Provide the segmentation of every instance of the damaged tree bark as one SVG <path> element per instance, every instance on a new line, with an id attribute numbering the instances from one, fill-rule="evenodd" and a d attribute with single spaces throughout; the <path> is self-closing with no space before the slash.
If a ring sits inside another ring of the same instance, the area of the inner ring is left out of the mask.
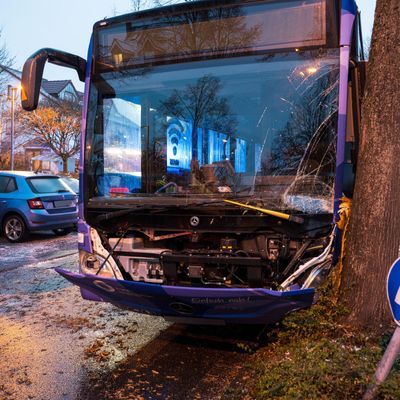
<path id="1" fill-rule="evenodd" d="M 368 327 L 375 331 L 390 324 L 391 317 L 386 298 L 386 276 L 391 265 L 399 255 L 400 245 L 400 49 L 399 45 L 400 29 L 400 4 L 398 0 L 377 0 L 374 30 L 372 40 L 371 54 L 367 74 L 367 85 L 362 110 L 362 130 L 355 191 L 350 228 L 346 244 L 343 278 L 342 298 L 351 311 L 348 320 L 353 326 L 360 328 Z"/>

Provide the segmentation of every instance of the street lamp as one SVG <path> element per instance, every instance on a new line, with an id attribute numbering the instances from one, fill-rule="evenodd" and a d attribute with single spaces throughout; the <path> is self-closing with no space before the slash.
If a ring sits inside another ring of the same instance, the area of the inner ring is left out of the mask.
<path id="1" fill-rule="evenodd" d="M 14 144 L 15 124 L 15 103 L 16 93 L 19 89 L 20 91 L 20 86 L 16 87 L 12 86 L 13 85 L 8 85 L 8 100 L 11 100 L 11 124 L 10 151 L 10 170 L 14 170 Z"/>
<path id="2" fill-rule="evenodd" d="M 6 99 L 6 95 L 1 93 L 0 94 L 0 151 L 1 151 L 3 140 L 3 108 L 4 100 Z"/>

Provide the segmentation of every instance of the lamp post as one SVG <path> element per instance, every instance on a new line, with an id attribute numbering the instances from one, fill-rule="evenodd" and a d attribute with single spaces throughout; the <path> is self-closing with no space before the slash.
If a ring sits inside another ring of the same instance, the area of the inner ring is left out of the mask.
<path id="1" fill-rule="evenodd" d="M 10 170 L 14 170 L 14 145 L 15 123 L 15 95 L 19 87 L 13 87 L 12 85 L 8 85 L 8 100 L 11 100 L 11 126 L 10 147 Z"/>
<path id="2" fill-rule="evenodd" d="M 6 98 L 6 95 L 4 94 L 0 94 L 0 150 L 1 152 L 3 141 L 3 102 L 4 102 L 3 98 Z"/>

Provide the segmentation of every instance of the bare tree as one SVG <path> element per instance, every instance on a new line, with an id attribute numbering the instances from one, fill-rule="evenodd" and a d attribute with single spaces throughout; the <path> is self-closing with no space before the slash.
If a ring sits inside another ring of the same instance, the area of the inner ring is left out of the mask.
<path id="1" fill-rule="evenodd" d="M 154 6 L 157 7 L 165 6 L 169 5 L 182 3 L 187 2 L 191 2 L 196 0 L 154 0 Z"/>
<path id="2" fill-rule="evenodd" d="M 205 75 L 197 80 L 196 84 L 188 85 L 183 91 L 174 90 L 170 97 L 161 103 L 161 107 L 166 116 L 173 115 L 183 120 L 192 122 L 194 158 L 198 158 L 197 150 L 198 150 L 197 136 L 199 127 L 206 126 L 211 129 L 222 132 L 233 132 L 237 123 L 235 115 L 232 114 L 227 97 L 220 96 L 220 92 L 223 86 L 218 78 L 211 75 Z"/>
<path id="3" fill-rule="evenodd" d="M 370 36 L 363 39 L 363 44 L 364 56 L 367 61 L 368 61 L 371 48 L 371 38 Z"/>
<path id="4" fill-rule="evenodd" d="M 399 155 L 400 151 L 400 119 L 399 115 L 400 103 L 400 49 L 397 41 L 400 36 L 400 8 L 397 0 L 377 0 L 375 23 L 372 39 L 366 93 L 362 108 L 362 124 L 357 175 L 350 228 L 347 242 L 344 269 L 342 295 L 350 310 L 349 322 L 358 327 L 367 327 L 373 330 L 380 330 L 390 322 L 391 318 L 387 303 L 385 286 L 387 273 L 390 266 L 399 255 L 400 245 L 400 187 L 399 183 L 400 169 Z"/>
<path id="5" fill-rule="evenodd" d="M 131 6 L 133 11 L 138 11 L 149 8 L 153 7 L 153 1 L 149 0 L 131 0 Z"/>
<path id="6" fill-rule="evenodd" d="M 22 117 L 26 128 L 32 132 L 38 140 L 38 142 L 50 148 L 54 153 L 60 157 L 63 163 L 63 172 L 68 173 L 68 159 L 78 153 L 80 146 L 80 109 L 71 103 L 64 102 L 61 104 L 45 104 L 32 113 L 24 113 Z"/>
<path id="7" fill-rule="evenodd" d="M 144 9 L 151 8 L 160 7 L 175 4 L 186 2 L 195 1 L 193 0 L 131 0 L 132 10 L 135 11 L 139 11 Z"/>
<path id="8" fill-rule="evenodd" d="M 0 91 L 4 86 L 6 82 L 5 71 L 4 67 L 8 68 L 12 66 L 14 59 L 10 55 L 6 47 L 5 43 L 3 43 L 2 32 L 1 28 L 0 31 Z"/>
<path id="9" fill-rule="evenodd" d="M 7 69 L 13 65 L 14 59 L 9 53 L 3 40 L 1 27 L 0 29 L 0 145 L 1 149 L 0 160 L 0 169 L 9 167 L 10 163 L 10 153 L 8 144 L 6 139 L 5 134 L 10 124 L 10 112 L 6 86 L 9 81 L 9 75 Z M 15 159 L 15 165 L 20 166 L 18 156 Z"/>
<path id="10" fill-rule="evenodd" d="M 11 146 L 9 133 L 11 129 L 11 110 L 9 106 L 5 106 L 0 109 L 1 116 L 0 125 L 0 144 L 1 148 L 0 157 L 0 169 L 6 169 L 10 168 L 11 156 Z M 27 142 L 27 136 L 21 123 L 21 116 L 24 112 L 21 107 L 20 102 L 16 100 L 15 105 L 14 123 L 15 125 L 14 138 L 14 165 L 16 169 L 25 168 L 25 158 L 18 150 Z M 6 94 L 0 97 L 0 106 L 2 106 L 2 100 L 10 104 Z"/>
<path id="11" fill-rule="evenodd" d="M 328 65 L 320 70 L 315 76 L 305 76 L 296 87 L 296 91 L 292 98 L 284 101 L 291 107 L 287 110 L 290 117 L 284 128 L 278 132 L 272 151 L 271 159 L 262 166 L 265 174 L 290 175 L 311 175 L 316 176 L 323 171 L 328 175 L 334 176 L 336 152 L 335 116 L 337 116 L 337 101 L 339 81 L 339 70 Z"/>

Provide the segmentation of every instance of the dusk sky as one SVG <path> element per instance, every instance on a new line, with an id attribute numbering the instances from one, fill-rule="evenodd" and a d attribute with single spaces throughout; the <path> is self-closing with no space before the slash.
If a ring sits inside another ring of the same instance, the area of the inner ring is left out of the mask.
<path id="1" fill-rule="evenodd" d="M 15 56 L 15 69 L 21 69 L 26 58 L 41 47 L 52 47 L 79 55 L 85 58 L 93 24 L 104 17 L 109 17 L 129 11 L 131 6 L 131 0 L 14 0 L 10 1 L 0 0 L 1 7 L 0 18 L 0 25 L 2 29 L 2 40 L 6 45 L 11 55 Z M 358 0 L 358 4 L 361 10 L 363 22 L 364 38 L 370 37 L 373 23 L 375 4 L 375 0 Z M 44 75 L 46 79 L 72 79 L 79 90 L 83 89 L 74 71 L 51 65 L 47 65 Z"/>

